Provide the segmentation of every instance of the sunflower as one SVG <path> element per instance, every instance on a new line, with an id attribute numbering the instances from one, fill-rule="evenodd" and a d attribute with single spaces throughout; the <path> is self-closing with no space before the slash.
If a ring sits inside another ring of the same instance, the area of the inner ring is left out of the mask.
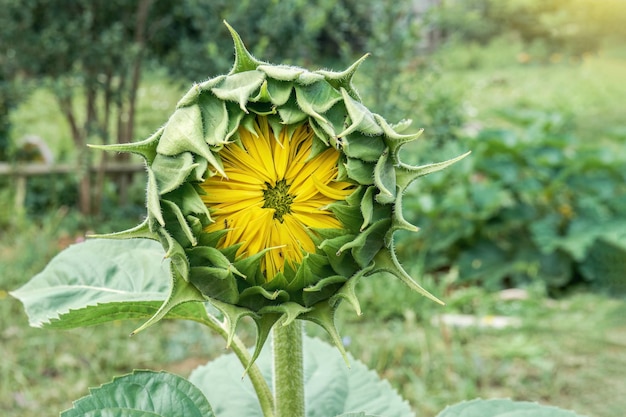
<path id="1" fill-rule="evenodd" d="M 341 224 L 327 206 L 333 202 L 343 200 L 352 193 L 355 187 L 350 183 L 337 180 L 339 152 L 331 148 L 311 158 L 314 134 L 308 123 L 304 123 L 292 130 L 282 129 L 278 135 L 274 134 L 266 117 L 258 116 L 253 123 L 253 131 L 239 127 L 239 142 L 226 145 L 220 154 L 225 174 L 215 173 L 200 185 L 206 194 L 200 197 L 210 210 L 214 222 L 204 230 L 209 233 L 221 230 L 227 231 L 217 245 L 222 248 L 239 244 L 237 255 L 246 257 L 266 251 L 261 263 L 261 268 L 268 282 L 284 270 L 286 264 L 295 271 L 306 253 L 315 253 L 316 246 L 311 236 L 315 229 L 325 229 L 342 228 Z"/>
<path id="2" fill-rule="evenodd" d="M 398 230 L 418 230 L 403 218 L 402 201 L 405 190 L 417 178 L 447 167 L 466 155 L 442 162 L 420 166 L 405 165 L 399 156 L 403 145 L 419 137 L 421 132 L 402 134 L 407 123 L 390 124 L 381 116 L 366 109 L 351 81 L 363 58 L 342 72 L 320 70 L 311 72 L 303 68 L 265 63 L 254 58 L 246 49 L 237 33 L 229 26 L 235 45 L 235 62 L 231 72 L 194 85 L 181 99 L 165 126 L 142 142 L 107 146 L 111 150 L 137 153 L 145 158 L 148 176 L 146 221 L 134 228 L 111 236 L 117 238 L 148 238 L 160 240 L 171 263 L 172 281 L 170 296 L 142 329 L 159 320 L 185 303 L 209 301 L 223 313 L 231 340 L 241 317 L 251 316 L 258 326 L 257 354 L 273 325 L 279 321 L 285 325 L 297 319 L 309 320 L 323 327 L 341 350 L 341 339 L 333 322 L 338 303 L 345 300 L 361 313 L 354 286 L 364 277 L 391 276 L 402 280 L 413 290 L 437 301 L 404 271 L 395 254 L 392 235 Z"/>

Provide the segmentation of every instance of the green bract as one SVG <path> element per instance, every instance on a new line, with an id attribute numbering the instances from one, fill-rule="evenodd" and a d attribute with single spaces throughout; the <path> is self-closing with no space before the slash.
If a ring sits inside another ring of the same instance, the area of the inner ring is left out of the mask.
<path id="1" fill-rule="evenodd" d="M 257 354 L 274 323 L 287 324 L 296 319 L 309 320 L 322 326 L 331 336 L 338 348 L 344 351 L 332 318 L 340 301 L 347 300 L 360 315 L 361 309 L 355 293 L 355 286 L 362 277 L 389 275 L 400 279 L 412 289 L 438 302 L 405 272 L 396 259 L 392 240 L 394 232 L 401 229 L 416 231 L 416 227 L 407 222 L 402 216 L 402 195 L 409 184 L 419 177 L 446 167 L 464 156 L 440 163 L 415 167 L 402 163 L 399 154 L 402 145 L 417 138 L 421 132 L 406 135 L 364 106 L 352 84 L 352 78 L 364 57 L 342 72 L 320 70 L 312 72 L 296 67 L 264 63 L 254 58 L 245 48 L 238 34 L 229 26 L 235 45 L 235 63 L 230 73 L 194 85 L 178 104 L 176 110 L 164 126 L 148 139 L 138 143 L 108 146 L 104 149 L 137 153 L 145 158 L 148 175 L 146 220 L 136 228 L 109 236 L 117 238 L 143 237 L 161 241 L 171 261 L 172 284 L 170 296 L 157 313 L 142 328 L 160 319 L 170 310 L 181 303 L 209 301 L 223 312 L 231 339 L 240 319 L 250 315 L 258 326 Z M 316 253 L 307 253 L 295 270 L 285 270 L 280 279 L 264 280 L 260 268 L 262 253 L 248 257 L 236 256 L 237 246 L 219 248 L 218 243 L 223 233 L 208 233 L 204 230 L 212 221 L 210 212 L 202 201 L 200 183 L 214 173 L 225 173 L 219 154 L 225 145 L 238 140 L 238 128 L 249 128 L 258 115 L 265 116 L 274 132 L 308 123 L 315 135 L 312 152 L 316 155 L 331 147 L 340 152 L 338 180 L 355 184 L 355 190 L 346 200 L 333 203 L 330 208 L 344 228 L 315 230 L 311 235 L 317 247 Z"/>

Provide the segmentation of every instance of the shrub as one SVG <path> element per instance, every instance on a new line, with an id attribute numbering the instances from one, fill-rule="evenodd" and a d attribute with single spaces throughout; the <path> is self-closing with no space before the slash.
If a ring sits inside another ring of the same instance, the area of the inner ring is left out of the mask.
<path id="1" fill-rule="evenodd" d="M 624 154 L 599 141 L 594 143 L 581 143 L 571 134 L 564 119 L 557 114 L 534 112 L 516 113 L 508 116 L 519 128 L 482 130 L 475 137 L 466 139 L 463 145 L 473 150 L 472 156 L 448 172 L 427 178 L 406 199 L 406 206 L 413 214 L 407 219 L 422 227 L 421 241 L 400 244 L 399 252 L 425 251 L 426 270 L 434 271 L 443 268 L 457 267 L 461 281 L 479 282 L 492 289 L 542 280 L 552 290 L 561 289 L 581 280 L 615 288 L 616 280 L 605 279 L 607 264 L 601 260 L 622 258 L 626 252 L 626 178 Z M 610 267 L 615 276 L 624 276 L 625 268 L 622 261 Z M 449 177 L 460 179 L 451 190 Z M 403 252 L 402 257 L 409 259 L 410 255 Z"/>

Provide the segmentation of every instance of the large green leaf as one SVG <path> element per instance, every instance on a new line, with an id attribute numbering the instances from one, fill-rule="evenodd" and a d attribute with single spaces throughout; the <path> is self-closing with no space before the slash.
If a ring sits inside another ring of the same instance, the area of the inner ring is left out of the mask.
<path id="1" fill-rule="evenodd" d="M 152 316 L 168 296 L 171 279 L 169 268 L 170 261 L 164 258 L 163 247 L 157 242 L 145 239 L 116 240 L 106 239 L 93 239 L 71 246 L 57 255 L 44 269 L 26 284 L 11 294 L 23 303 L 31 325 L 37 327 L 67 328 L 94 325 L 114 320 L 147 318 Z M 202 303 L 189 303 L 181 305 L 169 313 L 170 318 L 200 319 L 207 315 Z"/>
<path id="2" fill-rule="evenodd" d="M 493 399 L 489 400 L 478 399 L 470 401 L 462 402 L 444 409 L 437 417 L 582 417 L 571 411 L 561 409 L 556 407 L 546 406 L 530 402 L 517 402 L 507 399 Z"/>
<path id="3" fill-rule="evenodd" d="M 405 417 L 414 416 L 409 406 L 386 381 L 382 380 L 362 363 L 350 358 L 351 368 L 347 367 L 343 358 L 337 349 L 317 339 L 304 337 L 304 361 L 305 401 L 308 417 L 327 417 L 341 415 L 367 417 L 371 415 L 390 417 Z M 197 369 L 190 375 L 190 381 L 201 388 L 211 403 L 217 415 L 221 417 L 261 417 L 262 414 L 250 382 L 246 377 L 242 379 L 243 367 L 233 354 L 227 354 Z M 256 363 L 270 386 L 272 386 L 272 364 L 271 349 L 266 347 L 260 355 Z"/>
<path id="4" fill-rule="evenodd" d="M 169 417 L 174 416 L 197 417 L 215 417 L 210 405 L 200 390 L 185 379 L 176 375 L 164 372 L 136 371 L 131 374 L 116 378 L 111 382 L 90 390 L 90 394 L 74 402 L 73 407 L 61 413 L 61 417 L 98 417 L 102 416 L 121 417 Z"/>

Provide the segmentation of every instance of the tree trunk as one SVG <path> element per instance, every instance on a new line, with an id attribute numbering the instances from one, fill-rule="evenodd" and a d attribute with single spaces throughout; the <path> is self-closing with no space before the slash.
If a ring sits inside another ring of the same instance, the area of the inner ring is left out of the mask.
<path id="1" fill-rule="evenodd" d="M 77 164 L 77 172 L 79 183 L 78 191 L 79 193 L 79 206 L 80 212 L 84 215 L 91 215 L 91 192 L 89 159 L 85 149 L 86 145 L 86 133 L 85 128 L 81 129 L 77 121 L 73 107 L 71 87 L 66 86 L 60 91 L 55 92 L 61 109 L 70 127 L 73 141 L 78 151 Z"/>
<path id="2" fill-rule="evenodd" d="M 143 0 L 138 3 L 136 18 L 134 43 L 138 49 L 132 60 L 130 66 L 131 76 L 128 93 L 127 112 L 123 110 L 123 103 L 120 103 L 118 115 L 118 143 L 124 143 L 132 141 L 133 137 L 137 96 L 137 92 L 140 84 L 143 59 L 145 51 L 146 33 L 146 29 L 149 12 L 154 0 Z M 117 177 L 116 183 L 118 190 L 118 204 L 125 205 L 128 199 L 127 191 L 132 179 L 131 174 L 122 174 Z M 120 154 L 116 157 L 118 161 L 129 161 L 129 154 Z"/>

